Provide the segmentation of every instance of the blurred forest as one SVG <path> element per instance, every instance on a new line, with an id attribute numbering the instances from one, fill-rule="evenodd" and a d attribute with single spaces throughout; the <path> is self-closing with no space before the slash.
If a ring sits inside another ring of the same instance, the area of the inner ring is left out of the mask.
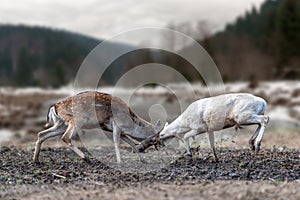
<path id="1" fill-rule="evenodd" d="M 89 52 L 93 48 L 101 41 L 69 32 L 53 30 L 48 28 L 21 26 L 2 25 L 0 28 L 0 84 L 4 85 L 27 86 L 31 85 L 48 86 L 57 86 L 67 84 L 75 75 L 77 69 L 80 65 L 84 58 Z"/>
<path id="2" fill-rule="evenodd" d="M 221 71 L 225 80 L 251 80 L 256 79 L 260 80 L 283 79 L 300 79 L 300 0 L 267 0 L 262 5 L 258 11 L 254 8 L 250 11 L 246 12 L 244 16 L 238 18 L 235 23 L 228 25 L 224 31 L 202 41 L 203 44 L 213 57 Z"/>
<path id="3" fill-rule="evenodd" d="M 169 24 L 169 28 L 178 30 L 191 36 L 204 46 L 218 66 L 225 81 L 241 81 L 295 79 L 300 79 L 300 0 L 266 0 L 259 9 L 253 8 L 240 17 L 233 23 L 226 26 L 225 30 L 212 34 L 208 22 L 202 21 L 195 26 L 191 26 L 189 22 L 177 24 Z M 100 40 L 65 31 L 39 27 L 0 25 L 0 85 L 25 86 L 47 86 L 56 87 L 70 83 L 74 78 L 79 67 L 83 60 L 94 47 L 102 41 Z M 126 71 L 138 65 L 153 62 L 165 64 L 171 66 L 182 73 L 189 80 L 199 80 L 199 76 L 190 64 L 183 59 L 169 52 L 155 50 L 143 49 L 129 53 L 116 60 L 104 75 L 102 83 L 107 85 L 112 84 Z M 181 41 L 182 51 L 187 51 L 190 47 Z M 127 47 L 126 45 L 119 43 L 114 43 L 113 48 Z M 170 45 L 175 46 L 176 41 L 170 41 Z"/>

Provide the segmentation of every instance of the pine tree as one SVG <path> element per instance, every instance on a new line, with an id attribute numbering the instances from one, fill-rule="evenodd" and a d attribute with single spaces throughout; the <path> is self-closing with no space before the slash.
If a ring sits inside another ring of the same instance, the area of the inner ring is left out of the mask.
<path id="1" fill-rule="evenodd" d="M 19 53 L 16 72 L 15 77 L 16 84 L 20 86 L 24 86 L 31 85 L 33 82 L 33 73 L 32 75 L 30 56 L 27 51 L 26 48 L 22 47 Z"/>
<path id="2" fill-rule="evenodd" d="M 283 0 L 282 3 L 278 16 L 278 28 L 279 36 L 280 60 L 280 65 L 282 65 L 287 64 L 292 57 L 300 56 L 300 47 L 299 49 L 300 43 L 300 5 L 299 0 Z"/>

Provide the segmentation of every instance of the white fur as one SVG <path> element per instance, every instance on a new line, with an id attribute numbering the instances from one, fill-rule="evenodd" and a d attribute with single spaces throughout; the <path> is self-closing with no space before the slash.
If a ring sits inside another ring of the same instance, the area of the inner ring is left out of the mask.
<path id="1" fill-rule="evenodd" d="M 51 126 L 55 124 L 59 121 L 61 120 L 57 114 L 55 110 L 55 106 L 51 106 L 48 113 L 47 118 L 47 122 L 46 127 Z"/>
<path id="2" fill-rule="evenodd" d="M 160 139 L 168 138 L 175 135 L 184 134 L 184 139 L 186 146 L 187 154 L 191 155 L 189 142 L 189 138 L 199 134 L 207 132 L 209 137 L 210 144 L 214 154 L 215 160 L 217 160 L 214 145 L 214 131 L 218 131 L 233 126 L 239 127 L 245 125 L 252 125 L 257 124 L 258 128 L 255 133 L 249 141 L 251 148 L 257 152 L 259 151 L 260 145 L 269 117 L 265 115 L 267 104 L 265 100 L 259 97 L 246 93 L 234 93 L 232 94 L 227 94 L 198 100 L 189 105 L 187 109 L 175 120 L 169 125 L 164 128 L 160 134 Z M 255 145 L 253 144 L 255 139 Z"/>

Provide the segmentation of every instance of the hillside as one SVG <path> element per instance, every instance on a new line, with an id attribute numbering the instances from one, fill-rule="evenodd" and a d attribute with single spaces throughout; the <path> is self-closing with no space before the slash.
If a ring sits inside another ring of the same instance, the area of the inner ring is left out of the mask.
<path id="1" fill-rule="evenodd" d="M 0 85 L 58 87 L 73 81 L 79 68 L 83 61 L 93 48 L 97 46 L 102 41 L 70 32 L 39 27 L 1 25 L 0 28 Z M 125 72 L 139 65 L 147 63 L 160 63 L 167 64 L 179 70 L 183 74 L 187 74 L 188 79 L 195 79 L 195 77 L 190 77 L 190 73 L 186 73 L 187 69 L 179 66 L 186 63 L 182 59 L 174 58 L 171 53 L 147 49 L 143 49 L 131 51 L 134 47 L 117 42 L 115 43 L 109 43 L 106 47 L 105 52 L 101 52 L 101 55 L 97 55 L 97 64 L 92 66 L 98 68 L 105 67 L 112 54 L 118 55 L 125 50 L 130 50 L 130 52 L 121 56 L 115 60 L 110 65 L 101 78 L 99 84 L 104 85 L 111 85 L 116 83 Z M 85 74 L 84 78 L 87 85 L 98 70 L 91 67 L 89 72 Z"/>
<path id="2" fill-rule="evenodd" d="M 234 23 L 228 24 L 225 30 L 212 36 L 201 42 L 211 54 L 221 70 L 225 80 L 252 80 L 289 79 L 299 79 L 300 77 L 300 13 L 300 0 L 266 0 L 258 10 L 254 8 L 238 18 Z"/>
<path id="3" fill-rule="evenodd" d="M 86 57 L 96 46 L 103 41 L 71 32 L 40 27 L 0 25 L 0 85 L 23 86 L 31 86 L 56 87 L 64 85 L 73 81 L 80 66 Z M 109 85 L 116 81 L 117 77 L 130 67 L 126 66 L 134 59 L 129 55 L 115 60 L 108 68 L 103 75 L 100 82 L 103 85 Z M 106 58 L 112 54 L 130 48 L 131 46 L 116 42 L 114 43 L 110 42 L 106 46 L 105 52 L 101 52 L 101 55 L 97 55 L 97 68 L 105 67 Z M 88 76 L 93 74 L 95 70 L 92 67 L 86 78 L 88 80 Z"/>
<path id="4" fill-rule="evenodd" d="M 36 85 L 46 86 L 47 85 L 58 86 L 62 84 L 66 84 L 75 74 L 83 59 L 100 41 L 92 38 L 68 32 L 39 27 L 18 26 L 2 25 L 0 27 L 0 85 L 15 85 L 19 86 Z"/>
<path id="5" fill-rule="evenodd" d="M 68 84 L 74 80 L 82 62 L 91 51 L 102 41 L 97 39 L 65 31 L 57 30 L 41 27 L 18 26 L 6 25 L 0 25 L 0 86 L 30 86 L 57 87 Z M 95 77 L 100 79 L 98 84 L 105 85 L 110 85 L 115 84 L 124 73 L 136 66 L 147 63 L 156 62 L 164 62 L 161 55 L 161 52 L 147 49 L 143 49 L 134 51 L 134 47 L 129 45 L 116 42 L 106 42 L 105 51 L 101 51 L 101 53 L 96 55 L 97 60 L 84 77 L 85 80 L 83 84 L 90 84 L 91 77 L 94 77 L 99 69 L 94 68 L 108 67 L 102 77 Z M 116 59 L 107 67 L 106 62 L 110 59 L 112 55 L 121 55 L 120 57 Z M 124 51 L 128 51 L 129 53 L 122 55 Z"/>

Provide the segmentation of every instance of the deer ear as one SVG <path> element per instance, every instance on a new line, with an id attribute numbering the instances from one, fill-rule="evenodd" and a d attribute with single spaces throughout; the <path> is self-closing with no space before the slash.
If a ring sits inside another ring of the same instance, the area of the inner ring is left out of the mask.
<path id="1" fill-rule="evenodd" d="M 164 128 L 168 126 L 169 124 L 167 121 L 164 126 Z"/>
<path id="2" fill-rule="evenodd" d="M 160 133 L 169 123 L 167 122 L 166 121 L 164 125 L 162 125 L 160 120 L 159 119 L 156 123 L 155 128 L 156 133 Z"/>

